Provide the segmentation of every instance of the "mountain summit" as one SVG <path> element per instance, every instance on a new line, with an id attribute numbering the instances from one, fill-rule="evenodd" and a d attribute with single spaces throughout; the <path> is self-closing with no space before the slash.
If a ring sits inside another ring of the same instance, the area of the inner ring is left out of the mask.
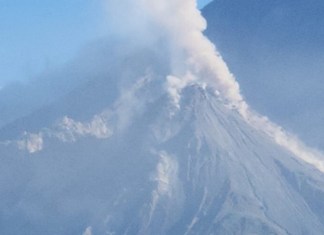
<path id="1" fill-rule="evenodd" d="M 131 88 L 131 92 L 88 122 L 83 123 L 66 117 L 52 127 L 42 130 L 36 134 L 26 134 L 19 143 L 22 150 L 15 150 L 13 143 L 1 148 L 1 179 L 2 185 L 1 194 L 6 196 L 1 203 L 1 234 L 15 234 L 23 229 L 31 234 L 81 234 L 81 230 L 91 226 L 93 234 L 180 234 L 321 234 L 324 230 L 324 182 L 322 173 L 307 164 L 300 161 L 284 148 L 277 145 L 273 140 L 244 121 L 238 112 L 225 105 L 210 88 L 193 85 L 184 88 L 177 108 L 166 93 L 157 90 L 161 83 L 146 77 Z"/>
<path id="2" fill-rule="evenodd" d="M 23 234 L 164 234 L 324 234 L 324 189 L 323 166 L 318 153 L 310 151 L 268 120 L 252 112 L 239 92 L 239 86 L 212 44 L 201 34 L 205 24 L 194 2 L 185 0 L 171 1 L 160 0 L 153 5 L 148 1 L 144 1 L 143 9 L 150 9 L 145 17 L 152 19 L 147 27 L 155 33 L 144 42 L 135 38 L 125 51 L 124 41 L 119 39 L 115 44 L 101 44 L 91 58 L 95 60 L 109 54 L 112 46 L 119 49 L 108 61 L 108 65 L 93 77 L 83 80 L 49 104 L 4 126 L 1 130 L 0 161 L 0 190 L 2 197 L 0 204 L 0 233 L 8 235 Z"/>

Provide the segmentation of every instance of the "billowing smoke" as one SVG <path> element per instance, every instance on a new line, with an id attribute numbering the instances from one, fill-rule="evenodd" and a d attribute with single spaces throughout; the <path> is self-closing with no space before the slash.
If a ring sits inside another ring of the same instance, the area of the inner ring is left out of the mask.
<path id="1" fill-rule="evenodd" d="M 203 32 L 206 28 L 207 24 L 197 7 L 197 0 L 175 0 L 171 1 L 161 0 L 152 1 L 148 0 L 125 0 L 121 1 L 113 0 L 106 0 L 110 36 L 117 37 L 128 44 L 122 50 L 129 51 L 134 45 L 153 49 L 158 46 L 163 46 L 163 51 L 167 56 L 170 69 L 165 78 L 166 89 L 174 103 L 176 108 L 180 108 L 181 92 L 186 86 L 195 83 L 213 88 L 215 92 L 224 102 L 229 107 L 238 111 L 243 118 L 253 127 L 267 134 L 278 144 L 284 147 L 301 159 L 324 171 L 324 155 L 318 151 L 308 148 L 292 135 L 286 132 L 282 128 L 250 109 L 240 92 L 239 85 L 215 47 L 213 43 L 204 36 Z M 81 123 L 65 117 L 61 124 L 61 130 L 56 133 L 56 137 L 62 140 L 74 140 L 82 136 L 93 136 L 98 138 L 107 137 L 111 134 L 104 121 L 95 118 L 89 123 Z M 26 149 L 31 153 L 39 151 L 43 148 L 43 139 L 46 133 L 41 132 L 37 134 L 25 134 L 22 140 L 18 141 L 19 149 Z"/>
<path id="2" fill-rule="evenodd" d="M 154 223 L 165 225 L 180 209 L 185 185 L 180 183 L 182 175 L 178 168 L 182 163 L 168 150 L 155 151 L 156 159 L 142 150 L 144 144 L 150 147 L 151 134 L 137 140 L 138 134 L 147 129 L 151 117 L 145 111 L 139 120 L 135 114 L 145 109 L 148 102 L 150 106 L 156 102 L 142 101 L 148 97 L 160 98 L 162 92 L 169 95 L 174 105 L 171 110 L 175 112 L 181 109 L 182 90 L 192 84 L 198 84 L 203 87 L 207 86 L 213 89 L 225 106 L 239 113 L 248 124 L 272 138 L 274 142 L 284 147 L 299 158 L 324 172 L 324 166 L 322 154 L 306 147 L 297 139 L 264 117 L 251 110 L 241 94 L 238 84 L 214 45 L 202 34 L 207 25 L 197 8 L 195 0 L 106 0 L 108 8 L 108 15 L 112 39 L 118 42 L 117 52 L 102 53 L 100 57 L 85 55 L 101 67 L 109 67 L 110 74 L 106 72 L 91 74 L 98 66 L 88 70 L 92 77 L 101 77 L 90 85 L 94 87 L 94 92 L 86 93 L 86 98 L 94 96 L 95 100 L 90 99 L 85 106 L 78 107 L 74 110 L 77 114 L 58 113 L 56 124 L 52 125 L 45 123 L 46 127 L 33 133 L 25 132 L 19 140 L 4 142 L 0 144 L 13 149 L 19 148 L 35 156 L 30 162 L 20 158 L 25 152 L 6 158 L 2 167 L 3 176 L 0 180 L 10 179 L 1 192 L 12 191 L 13 195 L 9 194 L 3 204 L 9 214 L 24 214 L 32 221 L 42 221 L 47 230 L 47 221 L 55 218 L 68 225 L 77 221 L 84 221 L 79 233 L 84 235 L 99 234 L 93 221 L 105 219 L 105 227 L 110 228 L 115 222 L 113 216 L 124 225 L 122 212 L 137 220 L 138 214 L 129 214 L 128 201 L 135 201 L 140 204 L 147 187 L 153 193 L 146 195 L 149 205 L 143 209 L 149 211 L 144 227 Z M 107 92 L 106 77 L 114 79 L 130 79 L 125 89 L 121 88 L 118 94 L 107 97 L 117 86 Z M 208 204 L 208 210 L 214 206 L 205 198 L 215 199 L 206 187 L 198 212 L 203 212 L 203 206 Z M 73 109 L 72 104 L 86 101 L 81 92 L 76 94 L 79 100 L 67 101 L 69 109 Z M 147 62 L 155 61 L 155 55 L 159 56 L 157 66 L 144 72 Z M 147 86 L 154 80 L 162 79 L 157 82 L 159 91 L 146 91 L 157 85 Z M 166 134 L 161 133 L 154 134 L 159 138 L 173 134 L 173 127 L 166 130 Z M 160 221 L 161 216 L 153 216 L 164 211 L 169 212 L 164 221 Z M 145 182 L 149 177 L 148 171 L 153 169 L 152 180 L 147 186 Z M 189 232 L 199 218 L 197 214 L 188 227 Z M 90 106 L 97 102 L 103 102 L 102 106 L 92 110 Z M 79 117 L 80 110 L 86 112 L 86 108 L 90 109 L 85 117 Z M 197 165 L 197 175 L 200 175 L 200 161 Z M 18 201 L 17 205 L 12 206 L 12 198 Z M 207 169 L 208 177 L 216 176 Z M 204 177 L 199 177 L 197 184 L 204 181 Z M 129 124 L 138 122 L 141 124 L 135 127 Z M 203 159 L 203 166 L 210 162 Z M 84 218 L 78 214 L 90 214 Z M 161 82 L 166 91 L 161 91 Z M 161 111 L 157 104 L 154 110 Z M 55 207 L 55 212 L 46 216 Z M 14 165 L 17 170 L 9 171 Z M 123 55 L 132 54 L 132 58 Z M 147 54 L 154 53 L 147 59 Z M 100 95 L 101 87 L 104 95 Z M 11 175 L 19 173 L 15 178 Z M 120 140 L 122 135 L 126 140 Z M 197 183 L 193 181 L 194 189 Z M 11 221 L 17 221 L 15 216 Z M 108 153 L 111 146 L 113 151 Z M 19 165 L 15 160 L 19 158 Z M 148 118 L 142 119 L 145 114 Z"/>
<path id="3" fill-rule="evenodd" d="M 187 77 L 189 73 L 201 82 L 206 82 L 222 93 L 223 98 L 235 105 L 239 106 L 243 99 L 240 93 L 238 84 L 222 59 L 215 49 L 215 46 L 202 34 L 206 27 L 206 23 L 200 12 L 197 8 L 195 0 L 161 1 L 154 1 L 142 0 L 143 5 L 147 8 L 150 16 L 166 35 L 169 41 L 172 52 L 173 50 L 172 60 L 173 70 L 171 75 L 177 77 Z"/>
<path id="4" fill-rule="evenodd" d="M 167 41 L 170 55 L 171 73 L 166 77 L 167 89 L 176 106 L 179 106 L 179 101 L 181 97 L 181 90 L 188 85 L 195 83 L 206 84 L 214 89 L 216 94 L 231 108 L 236 109 L 245 120 L 253 127 L 265 133 L 269 136 L 278 144 L 284 147 L 299 158 L 312 165 L 324 172 L 323 154 L 318 151 L 310 149 L 302 144 L 298 139 L 264 117 L 251 110 L 241 94 L 239 85 L 225 63 L 213 44 L 204 36 L 203 32 L 206 27 L 206 22 L 197 8 L 197 4 L 195 0 L 175 0 L 171 1 L 161 0 L 152 1 L 148 0 L 140 0 L 135 3 L 132 1 L 124 1 L 129 6 L 133 6 L 130 11 L 136 14 L 132 17 L 128 17 L 134 20 L 134 16 L 140 16 L 135 28 L 142 28 L 138 33 L 142 33 L 143 39 L 148 35 L 153 38 L 149 33 L 151 29 L 157 34 L 156 37 L 162 37 Z M 110 5 L 116 1 L 109 1 Z M 122 32 L 127 32 L 124 27 Z M 145 21 L 145 25 L 140 23 Z M 134 29 L 133 25 L 129 28 Z"/>

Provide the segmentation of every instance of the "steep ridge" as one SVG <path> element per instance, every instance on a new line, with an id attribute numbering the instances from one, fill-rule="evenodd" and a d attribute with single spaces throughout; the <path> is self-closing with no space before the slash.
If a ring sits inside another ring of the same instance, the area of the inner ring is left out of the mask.
<path id="1" fill-rule="evenodd" d="M 278 146 L 268 137 L 247 124 L 236 111 L 226 107 L 212 90 L 195 85 L 185 88 L 182 94 L 180 109 L 176 108 L 166 93 L 156 90 L 160 85 L 159 81 L 146 81 L 136 88 L 132 95 L 132 99 L 136 99 L 128 120 L 122 120 L 125 111 L 122 100 L 109 111 L 104 112 L 107 117 L 106 122 L 113 134 L 101 139 L 87 136 L 71 141 L 60 139 L 53 135 L 44 135 L 44 148 L 31 155 L 27 152 L 14 150 L 15 146 L 1 148 L 2 173 L 0 182 L 7 182 L 7 186 L 1 189 L 1 195 L 10 195 L 1 202 L 2 220 L 1 233 L 14 234 L 21 229 L 36 234 L 63 234 L 67 232 L 80 235 L 87 226 L 91 226 L 93 233 L 103 234 L 107 232 L 114 234 L 321 234 L 324 232 L 323 219 L 324 180 L 322 174 L 311 166 L 299 161 L 284 149 Z M 20 172 L 14 175 L 14 182 L 10 172 Z"/>
<path id="2" fill-rule="evenodd" d="M 233 73 L 235 74 L 244 95 L 248 103 L 257 110 L 285 128 L 285 129 L 298 135 L 305 143 L 324 150 L 323 134 L 324 130 L 323 120 L 324 110 L 319 101 L 324 100 L 323 92 L 324 86 L 322 82 L 324 73 L 323 62 L 324 18 L 321 13 L 324 9 L 324 1 L 314 0 L 307 2 L 298 0 L 293 2 L 288 0 L 265 2 L 250 0 L 244 1 L 232 0 L 228 1 L 222 0 L 215 0 L 201 11 L 209 24 L 205 33 L 209 39 L 216 43 L 218 49 Z"/>
<path id="3" fill-rule="evenodd" d="M 154 51 L 137 47 L 117 59 L 102 76 L 93 78 L 57 100 L 49 107 L 35 111 L 30 115 L 0 130 L 0 186 L 0 233 L 5 235 L 33 234 L 221 234 L 324 234 L 324 181 L 322 168 L 314 162 L 310 165 L 294 155 L 290 149 L 278 145 L 276 138 L 265 131 L 260 124 L 265 124 L 264 129 L 278 131 L 267 119 L 260 119 L 248 110 L 237 83 L 212 45 L 202 34 L 204 23 L 196 9 L 194 1 L 181 0 L 168 2 L 160 0 L 160 5 L 149 5 L 156 12 L 154 21 L 163 20 L 159 28 L 162 38 L 153 39 Z M 180 7 L 188 2 L 187 9 L 192 11 L 199 21 L 192 30 L 189 22 L 195 22 Z M 181 20 L 164 18 L 169 9 L 178 14 Z M 185 35 L 178 40 L 178 30 L 182 30 L 183 22 Z M 308 151 L 301 149 L 301 156 Z"/>

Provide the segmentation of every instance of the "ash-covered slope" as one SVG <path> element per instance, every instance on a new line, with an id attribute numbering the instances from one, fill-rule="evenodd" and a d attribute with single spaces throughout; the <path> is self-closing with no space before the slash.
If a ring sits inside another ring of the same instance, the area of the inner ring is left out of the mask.
<path id="1" fill-rule="evenodd" d="M 324 230 L 324 181 L 322 173 L 310 166 L 299 161 L 284 149 L 276 145 L 270 138 L 247 124 L 236 111 L 226 107 L 212 90 L 195 85 L 189 86 L 183 90 L 180 102 L 180 109 L 176 108 L 166 93 L 156 90 L 162 84 L 157 81 L 144 80 L 132 89 L 132 93 L 128 98 L 137 102 L 130 103 L 124 98 L 97 116 L 104 120 L 101 126 L 96 126 L 97 133 L 105 127 L 110 128 L 107 135 L 91 135 L 90 131 L 82 136 L 73 125 L 58 129 L 53 128 L 42 130 L 43 148 L 31 154 L 25 151 L 17 151 L 14 144 L 1 148 L 1 195 L 5 195 L 1 201 L 1 221 L 0 232 L 4 234 L 16 234 L 23 231 L 27 234 L 81 234 L 86 228 L 94 234 L 311 234 L 322 234 Z M 122 114 L 129 113 L 127 120 Z"/>
<path id="2" fill-rule="evenodd" d="M 131 44 L 132 49 L 109 61 L 109 69 L 92 78 L 87 77 L 71 91 L 57 99 L 52 104 L 2 128 L 0 147 L 0 234 L 12 235 L 21 234 L 101 234 L 298 234 L 324 234 L 324 195 L 323 162 L 320 154 L 309 150 L 267 119 L 256 114 L 250 109 L 239 92 L 239 86 L 212 44 L 202 34 L 205 24 L 193 0 L 155 1 L 142 1 L 140 5 L 125 0 L 130 6 L 128 14 L 141 12 L 148 28 L 139 32 L 149 34 L 149 39 L 138 35 Z M 122 49 L 125 41 L 119 41 Z"/>
<path id="3" fill-rule="evenodd" d="M 260 112 L 292 132 L 298 134 L 303 141 L 317 148 L 324 149 L 324 140 L 323 136 L 324 130 L 324 110 L 321 102 L 324 98 L 324 91 L 323 76 L 324 72 L 323 61 L 324 48 L 323 44 L 324 36 L 324 18 L 322 13 L 324 9 L 324 2 L 320 0 L 312 0 L 308 2 L 300 0 L 293 1 L 287 0 L 276 0 L 269 2 L 250 0 L 243 1 L 235 0 L 215 0 L 202 11 L 208 23 L 206 35 L 214 42 L 232 71 L 236 76 L 248 103 Z"/>

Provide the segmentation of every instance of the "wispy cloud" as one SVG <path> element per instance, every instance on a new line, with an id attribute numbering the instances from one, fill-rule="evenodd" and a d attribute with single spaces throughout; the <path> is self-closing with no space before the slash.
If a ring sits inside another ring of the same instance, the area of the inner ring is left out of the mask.
<path id="1" fill-rule="evenodd" d="M 18 141 L 17 140 L 18 148 L 22 150 L 26 150 L 30 153 L 35 153 L 41 151 L 43 148 L 43 141 L 44 143 L 43 137 L 43 133 L 41 132 L 34 134 L 36 133 L 29 133 L 25 132 L 22 139 Z"/>
<path id="2" fill-rule="evenodd" d="M 91 137 L 99 139 L 105 139 L 110 137 L 114 133 L 108 126 L 108 125 L 105 113 L 100 114 L 102 115 L 95 115 L 90 122 L 82 122 L 76 121 L 66 116 L 61 119 L 56 125 L 51 128 L 44 129 L 37 133 L 31 133 L 25 132 L 20 140 L 16 141 L 17 145 L 20 150 L 25 150 L 32 154 L 44 150 L 44 143 L 52 139 L 56 139 L 63 142 L 76 142 L 78 139 L 86 137 Z"/>
<path id="3" fill-rule="evenodd" d="M 167 37 L 172 51 L 172 64 L 173 72 L 166 78 L 167 90 L 178 108 L 182 89 L 194 81 L 201 81 L 205 82 L 215 90 L 215 94 L 218 94 L 230 108 L 236 109 L 249 125 L 265 133 L 279 145 L 285 148 L 299 158 L 312 165 L 324 172 L 324 157 L 321 152 L 308 148 L 298 139 L 285 131 L 279 126 L 273 123 L 267 118 L 253 111 L 241 95 L 239 85 L 233 75 L 213 44 L 204 36 L 203 32 L 206 27 L 206 23 L 196 6 L 196 0 L 184 0 L 170 1 L 160 0 L 156 1 L 142 0 L 144 6 L 147 10 L 150 16 Z"/>
<path id="4" fill-rule="evenodd" d="M 66 116 L 58 123 L 57 127 L 58 131 L 54 131 L 57 138 L 65 142 L 75 142 L 78 138 L 88 136 L 97 137 L 95 138 L 102 139 L 107 138 L 111 136 L 112 135 L 112 131 L 108 128 L 107 123 L 104 117 L 99 115 L 96 115 L 90 122 L 86 123 L 79 122 L 74 120 L 73 119 Z"/>
<path id="5" fill-rule="evenodd" d="M 313 165 L 320 170 L 324 172 L 324 157 L 322 153 L 307 147 L 295 137 L 285 131 L 279 126 L 273 123 L 267 118 L 253 111 L 241 95 L 239 85 L 233 75 L 215 47 L 203 34 L 206 27 L 206 22 L 197 8 L 196 0 L 176 0 L 172 1 L 158 0 L 154 1 L 146 0 L 141 0 L 135 3 L 130 0 L 125 2 L 120 6 L 120 1 L 110 0 L 108 5 L 113 6 L 112 10 L 118 12 L 112 15 L 118 15 L 120 7 L 125 12 L 125 6 L 129 8 L 128 14 L 136 17 L 126 17 L 133 20 L 132 24 L 123 24 L 123 34 L 132 37 L 140 37 L 143 44 L 147 43 L 147 47 L 163 38 L 165 42 L 171 71 L 165 77 L 165 87 L 175 106 L 180 108 L 181 90 L 185 87 L 193 83 L 208 84 L 215 92 L 230 108 L 238 111 L 245 121 L 258 130 L 265 133 L 276 142 L 304 161 Z M 75 141 L 79 138 L 90 136 L 96 138 L 108 138 L 112 133 L 105 119 L 99 115 L 89 122 L 83 123 L 65 116 L 54 129 L 35 133 L 25 134 L 22 139 L 18 141 L 18 145 L 21 149 L 25 149 L 32 153 L 39 151 L 44 147 L 45 138 L 54 137 L 62 141 Z M 140 81 L 128 91 L 123 92 L 117 104 L 119 115 L 119 127 L 126 127 L 131 119 L 131 114 L 136 106 L 141 104 L 133 93 L 145 79 Z M 141 29 L 140 33 L 134 34 L 134 29 Z M 112 28 L 119 33 L 122 29 Z M 155 33 L 150 33 L 152 28 Z"/>

